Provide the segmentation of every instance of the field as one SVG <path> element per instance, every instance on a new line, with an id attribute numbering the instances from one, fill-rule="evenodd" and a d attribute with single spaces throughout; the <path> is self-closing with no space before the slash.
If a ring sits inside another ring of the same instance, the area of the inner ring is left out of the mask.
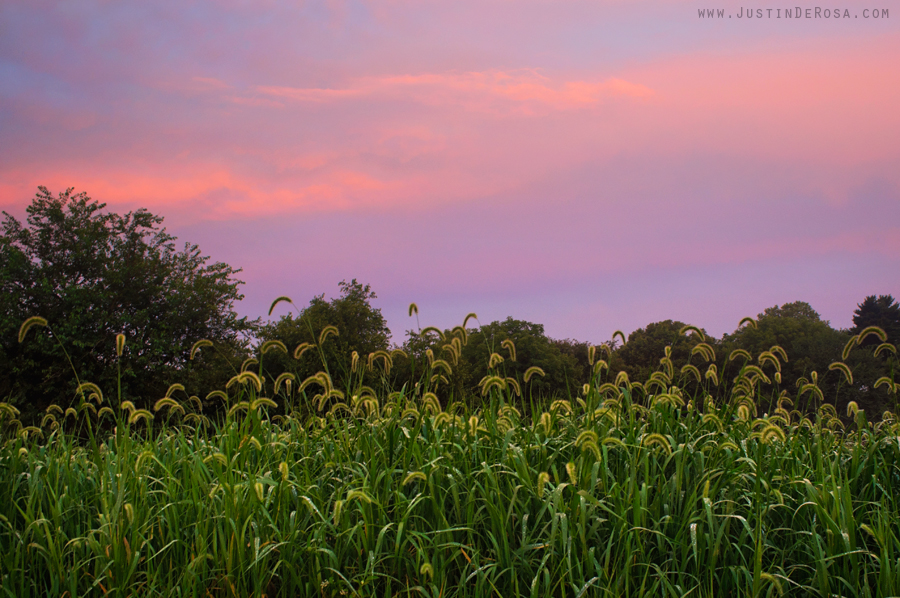
<path id="1" fill-rule="evenodd" d="M 658 372 L 641 384 L 608 371 L 601 351 L 591 353 L 592 379 L 568 399 L 542 402 L 530 396 L 529 383 L 542 373 L 533 367 L 522 379 L 504 378 L 502 359 L 491 358 L 492 374 L 482 381 L 482 395 L 442 403 L 430 389 L 443 367 L 432 359 L 420 385 L 379 393 L 363 385 L 338 391 L 324 372 L 301 382 L 286 374 L 268 381 L 249 366 L 224 389 L 199 400 L 176 386 L 150 409 L 141 409 L 86 382 L 81 385 L 77 408 L 50 408 L 41 427 L 20 427 L 14 407 L 0 404 L 4 434 L 0 462 L 0 593 L 8 597 L 79 596 L 431 596 L 900 596 L 900 426 L 891 413 L 868 415 L 851 404 L 843 414 L 818 396 L 815 375 L 792 395 L 778 396 L 771 413 L 761 413 L 766 385 L 784 357 L 775 349 L 749 361 L 735 380 L 719 381 L 714 373 L 683 370 L 710 385 L 729 384 L 728 401 L 683 392 L 665 355 Z M 352 367 L 389 369 L 392 355 L 383 352 Z M 812 408 L 794 406 L 803 397 Z M 514 345 L 503 345 L 513 359 Z"/>

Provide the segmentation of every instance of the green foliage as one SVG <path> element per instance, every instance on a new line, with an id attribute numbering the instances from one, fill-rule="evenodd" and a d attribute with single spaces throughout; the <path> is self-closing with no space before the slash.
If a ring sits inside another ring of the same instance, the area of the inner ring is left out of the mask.
<path id="1" fill-rule="evenodd" d="M 78 405 L 65 410 L 53 404 L 38 426 L 23 427 L 17 408 L 0 401 L 0 595 L 21 597 L 102 595 L 207 596 L 578 596 L 895 596 L 900 594 L 897 482 L 900 478 L 900 424 L 893 413 L 867 415 L 854 401 L 840 415 L 821 389 L 861 393 L 858 372 L 837 361 L 800 378 L 802 387 L 786 389 L 774 374 L 788 366 L 786 346 L 814 364 L 831 357 L 808 352 L 810 339 L 850 340 L 850 334 L 832 330 L 806 303 L 771 308 L 719 344 L 671 320 L 636 331 L 611 359 L 631 358 L 649 377 L 611 382 L 601 353 L 572 341 L 548 340 L 541 325 L 510 319 L 477 328 L 425 329 L 406 340 L 407 359 L 383 349 L 389 340 L 368 286 L 342 282 L 342 296 L 328 303 L 319 295 L 295 318 L 283 317 L 268 330 L 299 333 L 294 339 L 268 338 L 223 389 L 206 394 L 207 404 L 176 382 L 147 410 L 125 400 L 116 410 L 101 406 L 104 387 L 84 381 Z M 294 351 L 286 343 L 310 343 L 319 371 L 302 383 L 289 372 L 274 379 L 269 371 Z M 347 353 L 361 348 L 357 365 L 377 360 L 404 371 L 363 390 Z M 682 361 L 688 368 L 714 364 L 731 378 L 719 385 L 674 373 Z M 846 359 L 887 359 L 868 348 L 845 343 Z M 45 321 L 34 317 L 17 330 L 26 341 L 44 332 Z M 329 373 L 349 370 L 344 393 L 333 387 Z M 549 405 L 521 398 L 517 387 L 555 400 Z M 200 340 L 194 360 L 208 357 L 217 345 Z M 881 376 L 880 390 L 896 397 L 900 384 Z M 813 397 L 810 410 L 793 410 L 803 396 Z M 454 402 L 442 406 L 433 390 Z"/>
<path id="2" fill-rule="evenodd" d="M 586 374 L 573 356 L 565 354 L 544 332 L 544 325 L 509 318 L 503 321 L 495 321 L 469 333 L 469 342 L 463 350 L 463 359 L 471 365 L 470 375 L 463 386 L 471 392 L 487 373 L 491 353 L 499 353 L 505 358 L 499 369 L 503 376 L 517 379 L 524 388 L 523 375 L 529 367 L 539 367 L 545 372 L 545 376 L 533 378 L 527 386 L 531 397 L 539 399 L 567 398 L 576 393 Z M 501 348 L 501 343 L 509 338 L 515 344 L 516 360 L 512 361 L 509 354 Z"/>
<path id="3" fill-rule="evenodd" d="M 841 359 L 841 352 L 849 336 L 831 328 L 807 302 L 795 302 L 768 308 L 758 315 L 756 327 L 746 326 L 725 337 L 722 345 L 728 353 L 737 348 L 746 350 L 754 357 L 776 345 L 782 347 L 787 353 L 790 362 L 782 364 L 782 387 L 794 389 L 797 379 L 804 377 L 809 378 L 813 370 L 823 375 L 830 364 Z M 740 370 L 741 362 L 736 360 L 726 370 L 732 377 Z"/>
<path id="4" fill-rule="evenodd" d="M 575 347 L 563 341 L 555 341 L 545 334 L 543 325 L 510 318 L 467 330 L 467 342 L 463 344 L 458 363 L 451 363 L 453 371 L 448 380 L 449 384 L 437 390 L 445 403 L 454 400 L 467 400 L 480 395 L 480 382 L 489 374 L 491 355 L 495 353 L 504 358 L 493 368 L 496 375 L 516 379 L 523 391 L 522 406 L 527 407 L 530 399 L 540 402 L 574 395 L 588 373 L 574 355 Z M 418 371 L 411 364 L 397 375 L 411 387 L 418 381 L 417 375 L 426 367 L 425 351 L 430 348 L 436 357 L 448 357 L 442 347 L 456 335 L 452 330 L 445 330 L 443 342 L 434 333 L 424 336 L 410 330 L 403 348 L 418 365 Z M 543 369 L 545 376 L 535 376 L 527 386 L 523 379 L 526 371 L 535 366 Z M 508 340 L 513 342 L 516 356 L 515 361 L 503 343 Z M 584 344 L 585 360 L 588 348 Z"/>
<path id="5" fill-rule="evenodd" d="M 771 398 L 765 408 L 770 410 L 781 388 L 793 393 L 805 382 L 810 382 L 815 371 L 824 400 L 834 405 L 838 412 L 842 413 L 851 400 L 870 413 L 877 414 L 896 405 L 896 400 L 885 388 L 875 389 L 874 384 L 880 376 L 890 375 L 893 362 L 887 357 L 881 360 L 873 356 L 872 349 L 853 349 L 849 355 L 846 363 L 854 372 L 854 383 L 850 386 L 839 371 L 828 369 L 832 363 L 843 361 L 842 353 L 851 336 L 846 332 L 833 329 L 807 302 L 796 302 L 769 308 L 757 316 L 757 327 L 744 327 L 725 337 L 722 344 L 728 353 L 739 347 L 756 356 L 776 345 L 783 347 L 790 361 L 781 363 L 781 383 L 771 386 Z M 728 376 L 737 375 L 742 363 L 736 360 L 725 369 Z M 802 409 L 818 406 L 807 402 L 812 396 L 807 394 L 805 401 L 795 406 Z M 764 370 L 771 374 L 774 370 L 767 366 Z"/>
<path id="6" fill-rule="evenodd" d="M 0 443 L 0 593 L 18 598 L 97 595 L 326 597 L 441 596 L 453 597 L 524 596 L 896 596 L 900 593 L 897 481 L 900 477 L 899 427 L 893 416 L 875 425 L 858 416 L 845 433 L 831 411 L 822 407 L 812 421 L 781 414 L 750 421 L 731 403 L 704 410 L 659 402 L 648 408 L 633 403 L 621 387 L 598 409 L 577 403 L 524 417 L 494 396 L 475 409 L 429 413 L 425 402 L 375 397 L 376 409 L 331 411 L 320 418 L 269 417 L 273 401 L 257 398 L 250 392 L 217 424 L 209 424 L 177 399 L 160 399 L 151 413 L 138 410 L 88 448 L 64 427 L 44 435 L 39 429 L 10 434 Z M 16 413 L 0 403 L 0 425 Z M 152 416 L 156 430 L 144 427 Z"/>
<path id="7" fill-rule="evenodd" d="M 557 349 L 565 359 L 564 361 L 571 370 L 568 376 L 576 386 L 580 382 L 592 371 L 592 366 L 589 362 L 589 349 L 591 345 L 589 342 L 572 339 L 550 339 L 551 344 Z M 600 358 L 601 354 L 598 350 L 597 358 Z M 560 395 L 565 396 L 560 388 Z M 606 354 L 602 354 L 602 358 L 606 358 Z"/>
<path id="8" fill-rule="evenodd" d="M 273 378 L 284 372 L 294 373 L 301 381 L 323 369 L 330 374 L 337 388 L 347 389 L 351 383 L 351 355 L 355 350 L 365 365 L 368 354 L 389 348 L 390 332 L 380 309 L 371 306 L 371 300 L 378 298 L 370 285 L 360 283 L 354 280 L 339 282 L 340 296 L 327 302 L 323 294 L 313 297 L 306 308 L 296 315 L 290 313 L 260 328 L 257 334 L 260 343 L 276 340 L 283 342 L 288 350 L 288 355 L 272 351 L 262 357 L 262 365 L 267 375 Z M 304 352 L 299 361 L 293 358 L 294 349 L 302 343 L 309 343 L 313 348 Z M 320 345 L 320 337 L 327 326 L 337 327 L 337 335 L 329 334 Z"/>
<path id="9" fill-rule="evenodd" d="M 646 380 L 653 372 L 665 369 L 659 361 L 666 356 L 666 347 L 671 347 L 670 359 L 674 370 L 679 378 L 681 366 L 691 363 L 705 372 L 705 361 L 699 356 L 692 355 L 692 349 L 702 340 L 698 334 L 686 334 L 682 332 L 686 324 L 678 321 L 666 320 L 660 322 L 652 323 L 631 333 L 625 343 L 615 351 L 611 366 L 614 373 L 625 371 L 631 380 Z M 718 352 L 715 341 L 707 337 L 707 341 Z"/>
<path id="10" fill-rule="evenodd" d="M 177 380 L 205 385 L 222 379 L 224 363 L 186 366 L 192 342 L 205 337 L 221 345 L 221 354 L 239 356 L 243 349 L 242 333 L 251 329 L 251 323 L 235 314 L 232 304 L 242 298 L 235 275 L 240 272 L 223 263 L 210 263 L 195 244 L 176 250 L 174 237 L 161 228 L 162 218 L 141 209 L 122 216 L 102 211 L 105 206 L 69 189 L 55 197 L 43 186 L 27 210 L 26 224 L 4 212 L 0 241 L 0 366 L 4 373 L 0 386 L 0 394 L 32 412 L 54 403 L 67 407 L 74 399 L 78 378 L 115 389 L 120 365 L 123 397 L 146 402 L 162 397 L 168 384 Z M 35 315 L 47 319 L 49 329 L 33 330 L 21 344 L 16 337 L 24 320 Z M 125 334 L 124 355 L 117 361 L 116 334 Z"/>

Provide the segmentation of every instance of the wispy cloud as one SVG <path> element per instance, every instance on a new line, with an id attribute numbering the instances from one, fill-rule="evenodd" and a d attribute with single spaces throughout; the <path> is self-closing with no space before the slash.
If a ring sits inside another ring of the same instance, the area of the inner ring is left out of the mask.
<path id="1" fill-rule="evenodd" d="M 549 109 L 554 110 L 568 110 L 597 105 L 605 99 L 621 97 L 644 100 L 652 97 L 655 93 L 646 86 L 616 78 L 610 78 L 600 82 L 582 81 L 556 81 L 534 70 L 525 69 L 513 71 L 497 71 L 452 73 L 433 73 L 360 78 L 347 88 L 331 89 L 287 87 L 283 86 L 257 86 L 254 91 L 264 95 L 301 102 L 336 102 L 356 100 L 368 101 L 385 99 L 416 102 L 434 106 L 457 106 L 476 111 L 496 112 Z"/>

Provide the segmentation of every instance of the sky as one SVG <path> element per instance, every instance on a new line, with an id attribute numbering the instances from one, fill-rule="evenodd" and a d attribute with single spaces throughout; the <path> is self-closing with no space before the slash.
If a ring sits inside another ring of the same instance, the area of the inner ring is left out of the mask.
<path id="1" fill-rule="evenodd" d="M 72 186 L 120 213 L 142 208 L 164 217 L 168 232 L 242 271 L 240 315 L 264 318 L 273 299 L 287 294 L 300 308 L 315 296 L 337 297 L 342 279 L 370 284 L 397 344 L 416 323 L 406 313 L 411 302 L 418 304 L 421 326 L 455 327 L 472 311 L 485 323 L 510 317 L 544 324 L 547 335 L 598 343 L 667 318 L 695 324 L 718 337 L 771 306 L 805 300 L 836 328 L 850 327 L 855 307 L 868 295 L 900 294 L 900 10 L 881 0 L 841 3 L 827 9 L 800 1 L 764 4 L 698 0 L 599 0 L 161 1 L 147 2 L 4 0 L 0 11 L 0 208 L 21 219 L 40 184 L 56 193 Z"/>

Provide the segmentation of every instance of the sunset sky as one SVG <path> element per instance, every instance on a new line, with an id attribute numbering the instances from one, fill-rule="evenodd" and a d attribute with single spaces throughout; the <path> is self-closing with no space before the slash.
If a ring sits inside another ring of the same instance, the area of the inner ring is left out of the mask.
<path id="1" fill-rule="evenodd" d="M 410 301 L 419 304 L 421 324 L 452 328 L 473 310 L 484 323 L 510 316 L 544 324 L 549 336 L 595 342 L 669 318 L 700 325 L 716 336 L 733 331 L 741 318 L 787 302 L 805 300 L 835 327 L 850 327 L 853 311 L 867 294 L 900 294 L 900 7 L 875 0 L 838 5 L 842 18 L 776 18 L 776 10 L 796 12 L 797 2 L 765 4 L 697 1 L 452 0 L 382 1 L 52 2 L 4 0 L 0 11 L 0 208 L 22 219 L 39 184 L 56 193 L 72 186 L 120 213 L 142 207 L 164 217 L 169 233 L 200 246 L 206 256 L 243 269 L 241 315 L 265 316 L 272 299 L 286 294 L 302 307 L 315 295 L 335 296 L 343 278 L 371 284 L 398 344 L 415 322 L 406 316 Z M 724 18 L 699 18 L 702 8 L 724 8 Z M 763 18 L 737 18 L 749 8 L 762 9 Z"/>

